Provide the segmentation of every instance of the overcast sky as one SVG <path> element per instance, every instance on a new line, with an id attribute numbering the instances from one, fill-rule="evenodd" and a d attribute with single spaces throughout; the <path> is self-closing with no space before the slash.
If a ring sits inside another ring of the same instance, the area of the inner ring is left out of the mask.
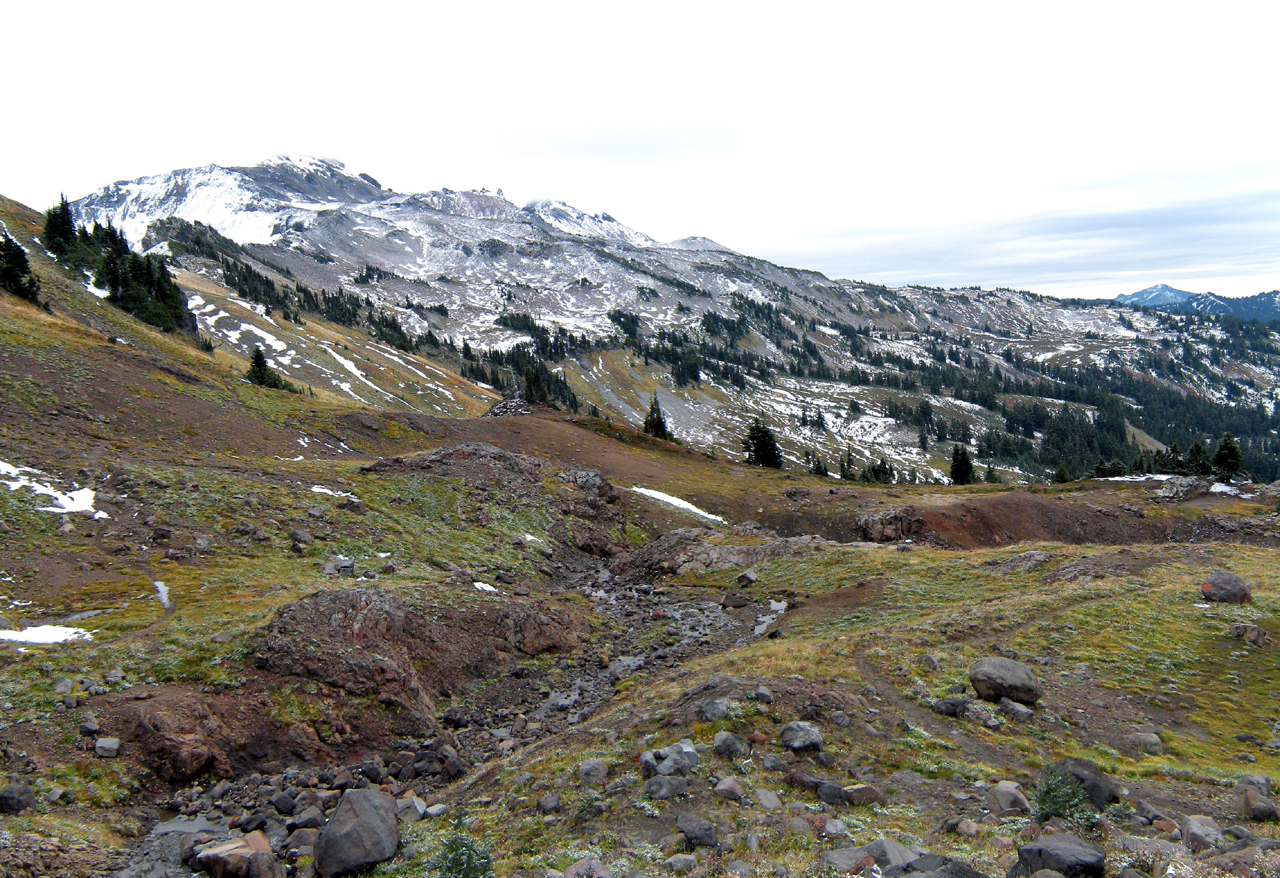
<path id="1" fill-rule="evenodd" d="M 24 3 L 5 11 L 9 107 L 0 146 L 0 193 L 40 208 L 115 181 L 203 164 L 251 164 L 285 152 L 333 157 L 399 191 L 501 187 L 511 201 L 556 198 L 593 213 L 603 211 L 661 241 L 702 234 L 744 253 L 837 276 L 888 283 L 1005 286 L 1058 295 L 1108 296 L 1162 282 L 1197 292 L 1245 295 L 1280 287 L 1280 75 L 1274 55 L 1280 4 L 798 3 L 259 3 Z"/>

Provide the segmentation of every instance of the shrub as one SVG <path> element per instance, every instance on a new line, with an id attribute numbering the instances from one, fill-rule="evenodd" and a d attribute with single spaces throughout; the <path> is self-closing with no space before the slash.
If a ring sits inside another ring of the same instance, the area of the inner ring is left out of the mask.
<path id="1" fill-rule="evenodd" d="M 494 874 L 491 853 L 487 847 L 476 843 L 469 835 L 461 832 L 455 832 L 442 843 L 439 849 L 427 859 L 426 865 L 431 874 L 444 878 L 493 878 Z"/>
<path id="2" fill-rule="evenodd" d="M 1087 792 L 1081 783 L 1073 777 L 1052 772 L 1047 772 L 1035 792 L 1035 817 L 1037 821 L 1043 823 L 1053 817 L 1060 817 L 1071 823 L 1086 822 L 1091 813 Z"/>

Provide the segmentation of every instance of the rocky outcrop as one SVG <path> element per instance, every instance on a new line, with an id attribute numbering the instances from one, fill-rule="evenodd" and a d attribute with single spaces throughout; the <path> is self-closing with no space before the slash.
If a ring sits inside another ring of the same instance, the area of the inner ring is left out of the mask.
<path id="1" fill-rule="evenodd" d="M 400 707 L 418 719 L 426 730 L 434 727 L 434 696 L 465 680 L 487 677 L 514 664 L 514 652 L 535 655 L 548 651 L 573 649 L 587 638 L 589 631 L 583 617 L 554 601 L 513 601 L 505 605 L 487 605 L 462 611 L 447 607 L 411 607 L 397 596 L 372 590 L 353 589 L 320 591 L 279 609 L 255 645 L 256 666 L 276 674 L 319 681 L 357 696 L 375 696 L 380 702 Z"/>
<path id="2" fill-rule="evenodd" d="M 893 542 L 911 536 L 920 535 L 928 530 L 927 522 L 910 507 L 900 509 L 890 510 L 860 517 L 857 522 L 857 528 L 861 539 L 871 542 Z"/>
<path id="3" fill-rule="evenodd" d="M 231 777 L 232 767 L 224 746 L 229 745 L 231 732 L 202 699 L 184 702 L 168 702 L 162 706 L 145 705 L 139 709 L 133 737 L 137 740 L 143 762 L 165 780 L 184 780 L 208 771 L 220 777 Z"/>

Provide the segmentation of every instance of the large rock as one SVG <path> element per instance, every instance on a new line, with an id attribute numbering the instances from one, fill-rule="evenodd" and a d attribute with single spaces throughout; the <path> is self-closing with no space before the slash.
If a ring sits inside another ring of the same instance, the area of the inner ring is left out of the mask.
<path id="1" fill-rule="evenodd" d="M 564 873 L 564 878 L 611 878 L 611 874 L 608 868 L 597 858 L 589 856 L 572 864 Z"/>
<path id="2" fill-rule="evenodd" d="M 750 747 L 746 740 L 729 731 L 721 731 L 716 733 L 713 742 L 713 749 L 716 754 L 729 759 L 737 759 L 746 758 L 750 753 Z"/>
<path id="3" fill-rule="evenodd" d="M 1194 853 L 1199 853 L 1208 849 L 1220 846 L 1224 843 L 1224 837 L 1217 823 L 1213 818 L 1202 815 L 1187 815 L 1183 820 L 1180 827 L 1183 843 Z"/>
<path id="4" fill-rule="evenodd" d="M 823 737 L 821 731 L 812 723 L 801 721 L 795 721 L 784 726 L 780 734 L 781 741 L 783 745 L 794 751 L 813 750 L 823 750 Z"/>
<path id="5" fill-rule="evenodd" d="M 1252 789 L 1260 795 L 1266 797 L 1272 796 L 1272 785 L 1270 779 L 1267 775 L 1257 773 L 1243 774 L 1236 782 L 1236 787 L 1241 790 L 1248 789 Z"/>
<path id="6" fill-rule="evenodd" d="M 197 697 L 181 702 L 167 702 L 158 706 L 149 702 L 139 709 L 134 736 L 139 742 L 143 761 L 163 779 L 173 781 L 185 780 L 207 771 L 221 777 L 231 777 L 232 767 L 223 745 L 230 746 L 235 737 L 205 701 Z"/>
<path id="7" fill-rule="evenodd" d="M 32 786 L 14 783 L 10 783 L 0 791 L 0 814 L 17 814 L 35 804 L 35 793 Z"/>
<path id="8" fill-rule="evenodd" d="M 1042 870 L 1051 870 L 1059 873 L 1066 878 L 1105 878 L 1105 851 L 1095 843 L 1064 833 L 1040 837 L 1019 849 L 1017 863 L 1008 871 L 1008 878 L 1027 878 Z"/>
<path id="9" fill-rule="evenodd" d="M 1241 817 L 1252 822 L 1268 822 L 1280 819 L 1280 812 L 1272 801 L 1250 788 L 1243 788 L 1237 798 L 1237 810 Z"/>
<path id="10" fill-rule="evenodd" d="M 897 842 L 890 839 L 881 838 L 861 847 L 839 849 L 825 853 L 821 861 L 823 865 L 830 865 L 842 872 L 861 871 L 859 864 L 869 859 L 882 869 L 906 866 L 917 858 L 912 852 Z"/>
<path id="11" fill-rule="evenodd" d="M 348 789 L 344 793 L 338 807 L 318 837 L 315 848 L 315 866 L 322 878 L 344 875 L 387 860 L 395 854 L 399 841 L 399 836 L 394 799 L 385 793 L 372 789 Z"/>
<path id="12" fill-rule="evenodd" d="M 1093 808 L 1100 812 L 1120 798 L 1118 790 L 1097 765 L 1087 760 L 1075 758 L 1065 758 L 1046 769 L 1046 774 L 1074 780 L 1082 785 Z"/>
<path id="13" fill-rule="evenodd" d="M 678 815 L 676 826 L 677 830 L 683 834 L 691 847 L 706 847 L 713 848 L 717 847 L 717 829 L 715 824 L 700 818 L 689 812 L 683 812 Z"/>
<path id="14" fill-rule="evenodd" d="M 1033 704 L 1043 696 L 1043 689 L 1028 666 L 1014 660 L 1001 657 L 986 657 L 976 662 L 969 670 L 970 681 L 978 695 L 985 700 L 998 703 L 1003 697 L 1027 705 Z"/>
<path id="15" fill-rule="evenodd" d="M 988 790 L 986 797 L 988 809 L 997 815 L 1007 811 L 1017 811 L 1028 814 L 1032 808 L 1021 785 L 1014 781 L 1002 780 Z"/>
<path id="16" fill-rule="evenodd" d="M 643 788 L 646 795 L 655 800 L 665 800 L 687 795 L 688 782 L 685 778 L 680 777 L 657 775 L 646 781 Z"/>
<path id="17" fill-rule="evenodd" d="M 579 767 L 579 776 L 583 786 L 602 787 L 609 773 L 608 765 L 602 759 L 590 759 L 583 762 Z"/>
<path id="18" fill-rule="evenodd" d="M 257 831 L 243 837 L 210 843 L 200 848 L 194 859 L 194 866 L 215 878 L 285 878 L 286 868 L 273 855 L 269 841 L 263 832 Z"/>
<path id="19" fill-rule="evenodd" d="M 1250 602 L 1252 597 L 1250 586 L 1234 574 L 1226 571 L 1219 571 L 1209 575 L 1202 584 L 1201 589 L 1204 599 L 1214 602 L 1237 603 Z"/>

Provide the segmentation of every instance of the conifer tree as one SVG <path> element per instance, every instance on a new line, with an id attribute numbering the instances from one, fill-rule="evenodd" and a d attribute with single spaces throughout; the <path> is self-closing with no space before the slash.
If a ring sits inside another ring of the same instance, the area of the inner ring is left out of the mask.
<path id="1" fill-rule="evenodd" d="M 1219 442 L 1214 456 L 1213 465 L 1216 472 L 1229 478 L 1234 476 L 1241 469 L 1241 453 L 1238 443 L 1230 434 L 1224 434 Z"/>
<path id="2" fill-rule="evenodd" d="M 648 435 L 668 441 L 672 438 L 664 415 L 661 409 L 655 392 L 651 400 L 651 404 L 643 426 L 643 431 Z"/>
<path id="3" fill-rule="evenodd" d="M 13 239 L 6 234 L 0 240 L 0 287 L 31 302 L 38 304 L 39 283 L 31 273 L 25 250 Z"/>
<path id="4" fill-rule="evenodd" d="M 764 424 L 759 417 L 754 418 L 742 443 L 743 450 L 746 454 L 746 464 L 775 468 L 782 468 L 783 461 L 773 431 Z"/>
<path id="5" fill-rule="evenodd" d="M 967 485 L 972 483 L 974 467 L 966 446 L 958 442 L 953 448 L 951 468 L 951 480 L 954 485 Z"/>
<path id="6" fill-rule="evenodd" d="M 49 209 L 46 213 L 45 225 L 42 240 L 48 250 L 56 255 L 62 256 L 76 245 L 76 227 L 70 207 L 64 194 L 58 206 Z"/>

